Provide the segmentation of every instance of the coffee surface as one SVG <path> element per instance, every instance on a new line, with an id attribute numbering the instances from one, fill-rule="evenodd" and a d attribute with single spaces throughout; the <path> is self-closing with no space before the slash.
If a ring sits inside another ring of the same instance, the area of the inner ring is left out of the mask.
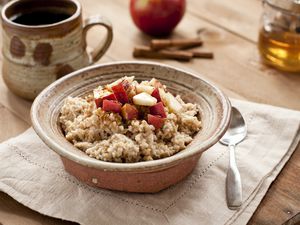
<path id="1" fill-rule="evenodd" d="M 35 26 L 36 25 L 44 25 L 56 23 L 66 19 L 72 16 L 66 13 L 59 12 L 45 11 L 34 11 L 36 12 L 25 13 L 12 17 L 11 19 L 14 23 L 18 23 L 18 24 Z"/>

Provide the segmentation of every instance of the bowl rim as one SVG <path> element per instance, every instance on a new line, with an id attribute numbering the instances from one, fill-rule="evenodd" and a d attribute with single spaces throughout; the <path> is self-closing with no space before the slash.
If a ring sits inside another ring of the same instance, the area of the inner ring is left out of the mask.
<path id="1" fill-rule="evenodd" d="M 219 88 L 202 78 L 191 72 L 161 63 L 145 61 L 118 61 L 93 65 L 75 71 L 57 80 L 48 86 L 37 96 L 32 105 L 30 114 L 33 128 L 37 134 L 47 146 L 59 155 L 77 163 L 86 166 L 107 171 L 145 171 L 149 172 L 149 170 L 154 171 L 171 167 L 177 164 L 178 162 L 196 155 L 200 154 L 218 142 L 220 138 L 224 135 L 229 125 L 231 114 L 231 104 L 228 98 Z M 50 137 L 47 134 L 43 129 L 38 119 L 38 106 L 45 95 L 46 97 L 48 92 L 54 89 L 57 85 L 62 83 L 69 79 L 82 73 L 94 70 L 103 67 L 126 65 L 145 65 L 162 67 L 187 74 L 201 80 L 213 90 L 217 95 L 221 102 L 223 110 L 223 116 L 220 124 L 217 128 L 213 136 L 201 143 L 202 148 L 196 147 L 199 145 L 190 146 L 188 151 L 184 151 L 179 154 L 175 154 L 165 158 L 149 161 L 145 161 L 133 163 L 124 163 L 108 162 L 88 157 L 82 157 L 63 147 Z"/>

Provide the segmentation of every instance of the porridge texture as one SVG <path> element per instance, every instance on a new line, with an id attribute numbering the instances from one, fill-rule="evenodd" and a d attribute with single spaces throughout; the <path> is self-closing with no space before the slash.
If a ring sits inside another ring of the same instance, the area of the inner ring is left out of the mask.
<path id="1" fill-rule="evenodd" d="M 70 142 L 89 156 L 100 160 L 112 162 L 126 163 L 153 160 L 171 156 L 184 149 L 192 141 L 194 136 L 201 128 L 201 122 L 198 117 L 199 113 L 199 109 L 198 105 L 190 103 L 185 103 L 180 96 L 174 96 L 168 92 L 166 86 L 162 85 L 158 80 L 153 79 L 139 83 L 132 77 L 124 77 L 114 82 L 104 86 L 100 86 L 94 90 L 92 95 L 84 97 L 70 97 L 66 98 L 61 109 L 60 122 L 66 138 Z"/>

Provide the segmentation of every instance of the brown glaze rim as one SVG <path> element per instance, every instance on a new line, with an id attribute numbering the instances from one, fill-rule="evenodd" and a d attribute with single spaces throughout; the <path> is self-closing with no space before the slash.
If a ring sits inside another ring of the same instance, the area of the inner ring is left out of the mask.
<path id="1" fill-rule="evenodd" d="M 39 25 L 34 26 L 32 25 L 25 25 L 13 22 L 8 18 L 6 14 L 8 9 L 13 6 L 18 4 L 22 4 L 24 2 L 31 2 L 29 1 L 36 2 L 34 1 L 41 2 L 37 0 L 14 0 L 6 4 L 5 4 L 1 12 L 1 16 L 3 28 L 9 32 L 9 33 L 23 35 L 38 35 L 41 37 L 47 37 L 47 38 L 51 37 L 62 36 L 68 33 L 82 24 L 81 13 L 82 9 L 80 3 L 76 0 L 61 0 L 61 3 L 66 2 L 69 4 L 73 4 L 76 8 L 75 12 L 71 16 L 66 19 L 53 24 Z M 51 1 L 49 3 L 51 6 Z"/>
<path id="2" fill-rule="evenodd" d="M 212 146 L 217 143 L 224 134 L 228 128 L 231 116 L 231 104 L 228 98 L 220 89 L 203 79 L 193 73 L 174 67 L 160 63 L 141 61 L 121 61 L 119 62 L 105 63 L 91 66 L 75 71 L 56 81 L 43 90 L 34 101 L 31 108 L 31 117 L 32 125 L 37 134 L 43 141 L 49 147 L 62 157 L 64 157 L 77 163 L 85 166 L 108 171 L 145 172 L 160 170 L 174 166 L 180 161 L 202 153 Z M 156 160 L 131 163 L 125 163 L 107 162 L 90 158 L 83 158 L 65 149 L 57 143 L 54 139 L 50 138 L 44 131 L 42 126 L 38 121 L 38 111 L 39 105 L 42 101 L 42 99 L 47 97 L 52 90 L 59 84 L 67 81 L 71 77 L 76 76 L 80 76 L 81 73 L 90 71 L 100 67 L 124 65 L 131 64 L 140 65 L 147 64 L 147 65 L 167 68 L 188 74 L 189 75 L 201 80 L 209 86 L 219 98 L 223 109 L 223 116 L 219 126 L 215 131 L 211 138 L 202 143 L 202 147 L 201 149 L 196 145 L 190 146 L 188 151 L 183 151 L 178 154 L 168 157 Z"/>

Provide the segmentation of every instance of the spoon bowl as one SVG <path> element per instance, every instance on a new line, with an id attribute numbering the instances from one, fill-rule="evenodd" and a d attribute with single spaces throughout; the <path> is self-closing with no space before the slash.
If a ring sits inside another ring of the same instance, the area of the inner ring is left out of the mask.
<path id="1" fill-rule="evenodd" d="M 247 132 L 247 127 L 244 119 L 240 112 L 234 107 L 232 107 L 232 114 L 230 124 L 228 129 L 224 136 L 220 139 L 220 143 L 224 144 L 225 145 L 235 145 L 239 143 L 245 139 Z"/>

